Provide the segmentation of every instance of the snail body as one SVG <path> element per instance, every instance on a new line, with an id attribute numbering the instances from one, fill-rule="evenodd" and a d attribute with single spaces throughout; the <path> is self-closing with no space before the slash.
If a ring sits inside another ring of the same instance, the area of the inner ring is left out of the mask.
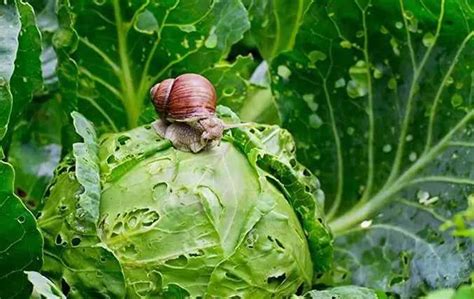
<path id="1" fill-rule="evenodd" d="M 204 149 L 213 147 L 220 142 L 224 129 L 224 123 L 215 115 L 216 101 L 216 93 L 214 88 L 210 82 L 204 77 L 196 74 L 184 74 L 174 79 L 166 79 L 152 87 L 150 92 L 153 105 L 160 118 L 154 125 L 156 131 L 161 137 L 169 139 L 175 147 L 181 150 L 186 151 L 198 152 Z"/>

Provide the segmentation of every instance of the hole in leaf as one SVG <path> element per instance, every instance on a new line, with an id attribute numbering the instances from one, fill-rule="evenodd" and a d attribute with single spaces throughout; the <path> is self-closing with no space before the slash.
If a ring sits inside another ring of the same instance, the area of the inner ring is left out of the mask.
<path id="1" fill-rule="evenodd" d="M 61 279 L 61 287 L 62 293 L 66 296 L 68 295 L 71 289 L 68 283 L 63 279 Z"/>
<path id="2" fill-rule="evenodd" d="M 242 280 L 241 278 L 232 273 L 226 272 L 225 274 L 226 278 L 228 278 L 230 280 L 237 282 L 241 282 Z"/>
<path id="3" fill-rule="evenodd" d="M 183 255 L 181 255 L 177 257 L 178 258 L 168 260 L 164 263 L 170 266 L 179 267 L 183 267 L 187 265 L 188 261 L 187 257 Z"/>
<path id="4" fill-rule="evenodd" d="M 23 198 L 25 198 L 27 195 L 26 191 L 22 190 L 24 189 L 18 188 L 17 188 L 15 193 L 20 197 Z"/>
<path id="5" fill-rule="evenodd" d="M 295 159 L 290 159 L 290 162 L 289 160 L 291 167 L 296 167 L 297 163 Z"/>
<path id="6" fill-rule="evenodd" d="M 296 295 L 302 295 L 304 290 L 304 283 L 301 283 L 298 287 L 296 293 Z"/>
<path id="7" fill-rule="evenodd" d="M 121 135 L 123 136 L 119 136 L 117 140 L 118 141 L 120 145 L 124 145 L 126 144 L 129 139 L 130 141 L 130 137 L 125 135 Z"/>
<path id="8" fill-rule="evenodd" d="M 276 276 L 271 276 L 267 278 L 267 282 L 268 284 L 273 286 L 276 287 L 282 284 L 286 279 L 286 275 L 284 272 L 283 274 Z"/>
<path id="9" fill-rule="evenodd" d="M 63 242 L 63 240 L 60 234 L 59 233 L 56 237 L 55 241 L 56 245 L 61 245 Z"/>
<path id="10" fill-rule="evenodd" d="M 79 245 L 81 243 L 81 239 L 79 237 L 76 237 L 72 238 L 71 243 L 73 247 L 74 245 L 74 247 Z"/>
<path id="11" fill-rule="evenodd" d="M 303 175 L 307 177 L 310 177 L 311 175 L 310 171 L 309 170 L 305 168 L 303 171 Z"/>
<path id="12" fill-rule="evenodd" d="M 18 222 L 22 224 L 23 223 L 25 222 L 25 216 L 19 216 L 17 219 Z"/>
<path id="13" fill-rule="evenodd" d="M 113 164 L 117 162 L 117 161 L 114 155 L 113 154 L 111 155 L 107 158 L 107 164 Z"/>
<path id="14" fill-rule="evenodd" d="M 278 246 L 279 247 L 283 249 L 285 249 L 284 245 L 280 242 L 281 241 L 275 238 L 275 242 Z"/>
<path id="15" fill-rule="evenodd" d="M 190 257 L 197 257 L 205 255 L 203 254 L 205 253 L 201 250 L 198 250 L 198 251 L 190 253 L 189 254 Z"/>

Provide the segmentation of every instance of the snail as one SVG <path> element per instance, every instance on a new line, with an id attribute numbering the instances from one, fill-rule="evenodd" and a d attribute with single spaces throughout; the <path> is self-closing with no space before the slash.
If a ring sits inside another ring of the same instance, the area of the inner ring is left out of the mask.
<path id="1" fill-rule="evenodd" d="M 224 129 L 229 128 L 215 115 L 216 103 L 216 92 L 212 84 L 203 76 L 189 73 L 181 75 L 174 79 L 167 79 L 153 86 L 150 91 L 151 99 L 156 111 L 160 117 L 153 125 L 157 133 L 162 137 L 170 140 L 177 149 L 196 153 L 202 150 L 211 148 L 219 143 L 222 137 Z"/>

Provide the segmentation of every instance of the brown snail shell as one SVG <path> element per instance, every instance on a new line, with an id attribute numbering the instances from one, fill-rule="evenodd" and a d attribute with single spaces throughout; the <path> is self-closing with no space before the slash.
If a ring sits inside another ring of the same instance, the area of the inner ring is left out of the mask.
<path id="1" fill-rule="evenodd" d="M 215 112 L 216 102 L 216 92 L 213 86 L 208 79 L 200 75 L 191 73 L 181 75 L 174 79 L 167 79 L 153 86 L 150 92 L 155 109 L 158 112 L 162 119 L 178 121 L 187 121 L 200 119 L 212 116 Z"/>

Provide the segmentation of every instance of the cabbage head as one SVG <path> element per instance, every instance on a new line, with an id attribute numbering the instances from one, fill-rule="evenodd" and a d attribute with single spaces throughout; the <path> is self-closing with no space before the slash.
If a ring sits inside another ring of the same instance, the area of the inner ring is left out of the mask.
<path id="1" fill-rule="evenodd" d="M 45 273 L 73 298 L 129 298 L 236 297 L 249 298 L 284 297 L 310 289 L 314 274 L 327 270 L 331 257 L 331 238 L 322 215 L 323 196 L 316 178 L 294 159 L 295 146 L 290 134 L 276 126 L 257 125 L 229 130 L 220 145 L 208 151 L 195 154 L 178 151 L 172 147 L 169 141 L 161 139 L 149 124 L 126 132 L 105 135 L 98 139 L 92 125 L 78 113 L 72 113 L 76 130 L 83 141 L 73 145 L 72 155 L 67 156 L 56 171 L 54 180 L 47 192 L 39 224 L 45 236 Z"/>

